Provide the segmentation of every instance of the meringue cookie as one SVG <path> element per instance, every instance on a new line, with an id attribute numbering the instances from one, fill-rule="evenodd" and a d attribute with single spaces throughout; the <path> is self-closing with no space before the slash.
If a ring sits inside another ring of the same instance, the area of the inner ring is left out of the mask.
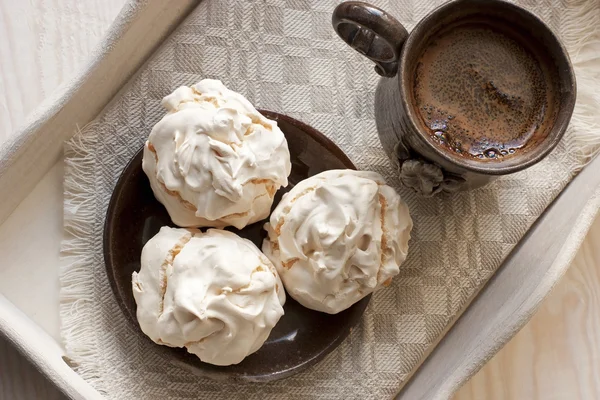
<path id="1" fill-rule="evenodd" d="M 276 267 L 289 295 L 305 307 L 319 311 L 334 314 L 346 309 L 370 293 L 390 283 L 393 276 L 399 274 L 399 266 L 406 259 L 412 223 L 408 208 L 394 189 L 386 185 L 379 173 L 349 170 L 331 170 L 316 175 L 301 182 L 285 195 L 270 217 L 270 222 L 265 225 L 268 235 L 262 246 L 263 251 Z"/>
<path id="2" fill-rule="evenodd" d="M 211 229 L 204 233 L 197 230 L 162 227 L 158 234 L 148 241 L 142 251 L 140 273 L 134 272 L 132 278 L 133 295 L 137 304 L 137 318 L 142 331 L 156 343 L 173 347 L 185 347 L 204 362 L 220 366 L 236 364 L 261 347 L 284 312 L 285 294 L 276 269 L 252 242 L 227 231 Z"/>
<path id="3" fill-rule="evenodd" d="M 275 193 L 281 186 L 287 186 L 287 178 L 291 171 L 290 156 L 286 138 L 275 122 L 264 117 L 241 95 L 228 89 L 218 80 L 205 79 L 190 87 L 182 86 L 163 99 L 162 104 L 168 112 L 153 128 L 145 145 L 143 159 L 143 169 L 148 177 L 155 196 L 166 208 L 173 222 L 181 227 L 223 227 L 232 225 L 239 229 L 268 216 Z"/>

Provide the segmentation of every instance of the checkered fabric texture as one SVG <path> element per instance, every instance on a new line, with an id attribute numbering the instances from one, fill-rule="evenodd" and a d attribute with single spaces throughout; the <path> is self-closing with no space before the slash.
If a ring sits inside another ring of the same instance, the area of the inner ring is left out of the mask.
<path id="1" fill-rule="evenodd" d="M 89 266 L 77 273 L 93 286 L 76 307 L 70 307 L 66 314 L 89 326 L 88 344 L 93 357 L 81 357 L 68 351 L 76 346 L 67 339 L 65 345 L 75 369 L 110 399 L 328 399 L 359 399 L 392 397 L 494 272 L 542 211 L 571 179 L 577 162 L 564 152 L 572 131 L 546 160 L 526 171 L 499 179 L 478 190 L 424 199 L 401 187 L 393 167 L 379 143 L 374 118 L 374 93 L 378 78 L 371 63 L 340 40 L 331 27 L 331 12 L 339 0 L 263 0 L 259 1 L 205 0 L 194 10 L 89 128 L 76 135 L 66 147 L 67 181 L 75 169 L 86 176 L 87 188 L 95 194 L 92 204 L 81 204 L 95 219 L 85 238 L 89 251 Z M 391 286 L 375 294 L 360 324 L 347 339 L 318 365 L 283 381 L 264 384 L 221 384 L 186 372 L 157 353 L 155 347 L 139 340 L 117 305 L 107 279 L 102 256 L 102 234 L 104 218 L 111 193 L 124 166 L 147 137 L 154 124 L 165 114 L 159 101 L 180 85 L 190 85 L 204 78 L 216 78 L 247 97 L 257 107 L 287 114 L 316 128 L 334 141 L 360 169 L 380 172 L 409 205 L 414 223 L 408 258 Z M 371 2 L 395 15 L 409 30 L 442 0 L 375 0 Z M 523 0 L 518 2 L 538 14 L 560 35 L 561 9 L 550 5 L 552 1 Z M 84 147 L 90 149 L 87 157 L 77 150 Z M 65 322 L 63 330 L 76 329 Z M 71 206 L 79 200 L 68 197 Z"/>

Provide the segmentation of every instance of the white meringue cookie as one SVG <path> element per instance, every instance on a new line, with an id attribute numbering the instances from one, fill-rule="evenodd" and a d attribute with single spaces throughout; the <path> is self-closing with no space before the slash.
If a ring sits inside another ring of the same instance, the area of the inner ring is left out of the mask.
<path id="1" fill-rule="evenodd" d="M 164 227 L 143 247 L 140 273 L 133 272 L 132 286 L 137 308 L 137 318 L 142 331 L 156 343 L 173 347 L 185 347 L 204 362 L 217 365 L 229 365 L 238 363 L 261 347 L 284 312 L 285 294 L 276 269 L 252 242 L 227 231 L 211 229 L 204 233 L 197 230 Z"/>
<path id="2" fill-rule="evenodd" d="M 204 226 L 221 227 L 232 225 L 239 229 L 268 216 L 275 192 L 282 186 L 287 186 L 287 178 L 291 171 L 290 156 L 286 139 L 276 122 L 264 117 L 241 95 L 226 88 L 220 81 L 205 79 L 190 87 L 182 86 L 163 99 L 162 103 L 168 112 L 153 128 L 144 149 L 143 168 L 148 177 L 155 196 L 166 208 L 173 222 L 181 227 L 199 227 Z"/>
<path id="3" fill-rule="evenodd" d="M 286 194 L 273 212 L 265 228 L 268 232 L 268 238 L 263 243 L 263 251 L 275 265 L 289 295 L 305 307 L 319 311 L 334 314 L 346 309 L 370 293 L 390 283 L 393 276 L 399 274 L 399 266 L 406 259 L 412 223 L 408 208 L 394 189 L 387 185 L 379 174 L 372 172 L 348 170 L 331 170 L 319 174 L 302 181 Z"/>

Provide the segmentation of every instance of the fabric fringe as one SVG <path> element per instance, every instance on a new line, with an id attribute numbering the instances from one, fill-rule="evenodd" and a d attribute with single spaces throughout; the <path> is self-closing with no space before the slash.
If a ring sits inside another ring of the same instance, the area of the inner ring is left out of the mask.
<path id="1" fill-rule="evenodd" d="M 578 165 L 573 168 L 577 171 L 583 167 L 600 152 L 600 91 L 597 86 L 600 81 L 600 70 L 591 67 L 592 62 L 600 60 L 600 8 L 598 2 L 586 0 L 572 0 L 566 2 L 563 12 L 565 13 L 561 30 L 561 37 L 570 55 L 576 75 L 577 83 L 577 100 L 570 126 L 573 133 L 568 150 L 576 155 Z"/>
<path id="2" fill-rule="evenodd" d="M 59 310 L 61 323 L 61 333 L 66 352 L 65 361 L 90 383 L 101 393 L 107 394 L 105 383 L 98 374 L 101 369 L 97 363 L 97 355 L 103 350 L 96 348 L 96 341 L 89 339 L 95 335 L 94 325 L 90 323 L 95 317 L 90 314 L 92 309 L 91 304 L 94 300 L 94 292 L 93 245 L 90 241 L 90 232 L 93 232 L 96 201 L 94 185 L 95 173 L 95 161 L 93 151 L 102 130 L 93 122 L 78 131 L 64 146 L 65 168 L 64 193 L 64 238 L 61 244 L 61 264 L 59 273 L 61 285 Z"/>

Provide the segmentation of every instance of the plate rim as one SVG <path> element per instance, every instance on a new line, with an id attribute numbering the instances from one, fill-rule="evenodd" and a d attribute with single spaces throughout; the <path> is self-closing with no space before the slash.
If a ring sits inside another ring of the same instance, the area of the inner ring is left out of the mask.
<path id="1" fill-rule="evenodd" d="M 104 220 L 102 238 L 104 269 L 110 285 L 113 297 L 120 309 L 135 331 L 147 341 L 155 346 L 157 351 L 168 358 L 170 363 L 176 365 L 198 376 L 205 377 L 216 381 L 247 382 L 270 382 L 286 378 L 301 372 L 316 364 L 336 349 L 349 336 L 352 331 L 360 322 L 371 300 L 372 294 L 367 295 L 350 307 L 359 306 L 360 316 L 356 322 L 350 324 L 348 329 L 325 346 L 323 350 L 314 356 L 289 368 L 267 374 L 254 375 L 242 373 L 238 374 L 226 373 L 227 366 L 223 367 L 223 372 L 218 370 L 208 371 L 185 362 L 172 354 L 171 347 L 158 345 L 145 335 L 139 326 L 138 322 L 125 306 L 123 296 L 118 287 L 110 252 L 110 238 L 113 228 L 116 205 L 124 187 L 125 173 L 140 163 L 143 156 L 144 143 L 133 155 L 121 171 L 112 191 Z M 347 155 L 330 139 L 319 131 L 305 123 L 286 115 L 277 112 L 261 109 L 256 109 L 260 114 L 276 122 L 283 121 L 299 129 L 329 151 L 348 169 L 356 170 L 357 168 Z"/>

